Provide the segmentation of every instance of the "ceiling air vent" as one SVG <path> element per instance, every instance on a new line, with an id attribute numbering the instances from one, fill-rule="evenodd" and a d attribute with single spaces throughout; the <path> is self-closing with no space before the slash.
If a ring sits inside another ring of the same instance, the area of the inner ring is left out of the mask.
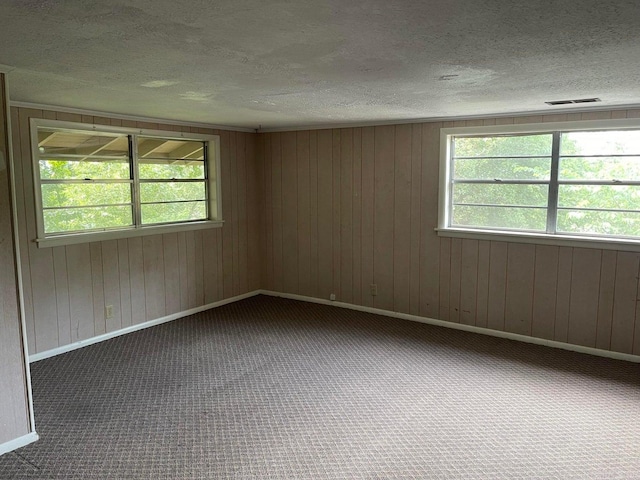
<path id="1" fill-rule="evenodd" d="M 598 102 L 602 101 L 598 98 L 585 98 L 583 99 L 561 100 L 554 101 L 550 101 L 544 102 L 547 104 L 552 106 L 561 105 L 573 104 L 590 103 Z"/>

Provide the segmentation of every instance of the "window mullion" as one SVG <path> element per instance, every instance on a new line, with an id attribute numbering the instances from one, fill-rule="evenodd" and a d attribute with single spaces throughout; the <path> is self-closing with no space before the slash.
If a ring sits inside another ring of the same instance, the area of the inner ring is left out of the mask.
<path id="1" fill-rule="evenodd" d="M 136 228 L 141 226 L 141 217 L 140 194 L 140 186 L 138 166 L 138 158 L 137 139 L 136 135 L 130 135 L 129 138 L 130 146 L 129 144 L 131 164 L 132 192 L 133 209 L 134 221 L 134 225 Z"/>
<path id="2" fill-rule="evenodd" d="M 557 131 L 553 132 L 552 149 L 551 168 L 548 198 L 547 213 L 547 219 L 546 232 L 550 234 L 556 233 L 557 223 L 557 213 L 559 188 L 558 184 L 559 168 L 560 144 L 561 132 Z"/>

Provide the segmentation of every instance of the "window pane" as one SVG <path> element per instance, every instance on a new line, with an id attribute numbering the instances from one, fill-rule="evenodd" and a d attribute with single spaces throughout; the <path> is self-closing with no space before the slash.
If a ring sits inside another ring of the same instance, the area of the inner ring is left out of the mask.
<path id="1" fill-rule="evenodd" d="M 38 146 L 41 159 L 52 159 L 46 157 L 70 157 L 86 160 L 91 157 L 100 158 L 111 158 L 115 157 L 128 158 L 129 152 L 128 136 L 120 134 L 100 133 L 89 131 L 66 130 L 62 131 L 54 129 L 39 127 L 38 132 Z"/>
<path id="2" fill-rule="evenodd" d="M 112 206 L 110 207 L 98 207 L 66 209 L 44 210 L 43 215 L 45 230 L 46 233 L 57 233 L 74 231 L 91 230 L 131 226 L 133 223 L 131 206 Z"/>
<path id="3" fill-rule="evenodd" d="M 528 155 L 535 156 L 550 156 L 552 149 L 552 134 L 539 134 L 535 135 L 488 136 L 478 137 L 455 137 L 454 142 L 454 157 L 470 157 L 497 156 L 501 157 L 522 156 Z"/>
<path id="4" fill-rule="evenodd" d="M 559 166 L 559 176 L 560 180 L 603 180 L 607 181 L 614 180 L 640 180 L 640 156 L 635 157 L 579 157 L 561 158 Z"/>
<path id="5" fill-rule="evenodd" d="M 190 202 L 159 204 L 147 204 L 141 206 L 142 222 L 144 224 L 175 222 L 195 220 L 203 220 L 207 218 L 206 201 L 199 201 L 197 202 Z"/>
<path id="6" fill-rule="evenodd" d="M 142 179 L 205 179 L 205 174 L 204 161 L 185 161 L 181 160 L 167 161 L 161 161 L 141 160 L 139 163 L 139 177 Z"/>
<path id="7" fill-rule="evenodd" d="M 530 180 L 546 180 L 550 179 L 551 158 L 492 158 L 490 159 L 456 159 L 454 163 L 454 178 L 459 179 L 475 179 Z"/>
<path id="8" fill-rule="evenodd" d="M 608 209 L 624 209 L 635 210 L 640 208 L 640 186 L 623 186 L 581 185 L 577 186 L 573 185 L 559 185 L 559 207 L 568 207 Z"/>
<path id="9" fill-rule="evenodd" d="M 582 155 L 608 155 L 623 154 L 640 155 L 640 130 L 616 131 L 609 131 L 564 132 L 561 136 L 561 146 L 560 151 L 561 155 L 569 155 L 573 154 Z"/>
<path id="10" fill-rule="evenodd" d="M 548 202 L 547 196 L 548 185 L 520 185 L 498 184 L 454 184 L 453 189 L 453 204 L 467 203 L 478 204 L 501 205 L 540 206 L 545 208 Z"/>
<path id="11" fill-rule="evenodd" d="M 51 207 L 85 206 L 98 205 L 131 203 L 131 187 L 129 183 L 64 183 L 60 184 L 42 184 L 42 200 L 44 208 Z"/>
<path id="12" fill-rule="evenodd" d="M 546 208 L 525 208 L 503 207 L 473 206 L 466 206 L 454 205 L 453 210 L 453 218 L 451 222 L 453 226 L 459 226 L 512 229 L 525 230 L 546 231 Z"/>
<path id="13" fill-rule="evenodd" d="M 128 160 L 108 161 L 82 161 L 79 159 L 70 161 L 60 160 L 40 160 L 40 176 L 42 180 L 53 179 L 90 179 L 94 180 L 99 179 L 130 179 L 130 173 L 129 164 Z"/>
<path id="14" fill-rule="evenodd" d="M 587 211 L 581 211 L 560 209 L 558 212 L 557 229 L 559 232 L 570 233 L 581 233 L 605 235 L 632 236 L 640 236 L 640 212 L 631 213 L 627 212 Z"/>
<path id="15" fill-rule="evenodd" d="M 145 203 L 156 202 L 165 202 L 191 200 L 202 200 L 206 199 L 205 182 L 150 182 L 150 183 L 140 183 L 141 202 Z"/>
<path id="16" fill-rule="evenodd" d="M 139 160 L 204 160 L 204 142 L 200 141 L 180 140 L 175 140 L 151 137 L 138 137 L 137 149 Z"/>

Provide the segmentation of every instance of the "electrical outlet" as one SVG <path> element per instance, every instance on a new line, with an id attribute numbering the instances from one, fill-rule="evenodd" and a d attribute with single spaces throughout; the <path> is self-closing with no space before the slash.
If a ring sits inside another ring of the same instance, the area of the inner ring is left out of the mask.
<path id="1" fill-rule="evenodd" d="M 377 296 L 378 292 L 377 288 L 377 284 L 370 284 L 370 294 L 373 296 Z"/>
<path id="2" fill-rule="evenodd" d="M 105 317 L 106 319 L 110 319 L 113 318 L 113 305 L 108 305 L 106 306 L 105 307 Z"/>
<path id="3" fill-rule="evenodd" d="M 335 301 L 336 299 L 336 295 L 332 293 L 329 298 L 331 301 Z"/>

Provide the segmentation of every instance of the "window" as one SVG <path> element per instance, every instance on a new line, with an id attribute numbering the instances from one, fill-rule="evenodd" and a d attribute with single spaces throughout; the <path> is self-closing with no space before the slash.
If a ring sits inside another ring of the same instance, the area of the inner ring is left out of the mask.
<path id="1" fill-rule="evenodd" d="M 640 241 L 640 124 L 636 121 L 611 121 L 500 127 L 478 127 L 443 129 L 441 133 L 442 155 L 440 230 L 499 233 L 505 235 L 604 240 Z"/>
<path id="2" fill-rule="evenodd" d="M 38 120 L 32 120 L 32 131 L 36 188 L 38 239 L 39 244 L 55 245 L 122 237 L 180 229 L 209 227 L 221 220 L 220 212 L 218 172 L 218 137 L 167 132 L 156 132 Z"/>

